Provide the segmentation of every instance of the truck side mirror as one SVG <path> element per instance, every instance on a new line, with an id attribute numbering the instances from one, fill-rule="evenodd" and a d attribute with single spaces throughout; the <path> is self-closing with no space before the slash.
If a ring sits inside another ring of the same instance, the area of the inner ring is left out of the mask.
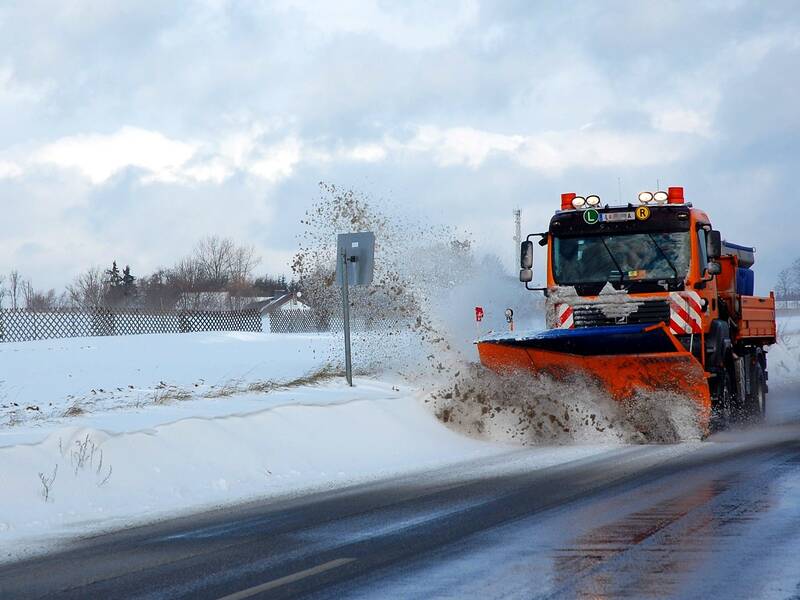
<path id="1" fill-rule="evenodd" d="M 520 281 L 524 283 L 530 283 L 533 279 L 533 271 L 530 269 L 521 269 L 520 272 Z"/>
<path id="2" fill-rule="evenodd" d="M 718 259 L 722 253 L 722 245 L 720 232 L 715 230 L 707 231 L 706 239 L 707 255 L 709 259 Z"/>
<path id="3" fill-rule="evenodd" d="M 533 266 L 533 242 L 528 240 L 521 243 L 521 256 L 520 261 L 521 269 L 526 270 L 532 270 Z"/>

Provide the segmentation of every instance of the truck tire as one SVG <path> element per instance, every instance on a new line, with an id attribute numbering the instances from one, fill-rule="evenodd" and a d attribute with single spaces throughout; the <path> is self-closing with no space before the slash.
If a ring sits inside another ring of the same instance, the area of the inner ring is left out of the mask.
<path id="1" fill-rule="evenodd" d="M 732 420 L 733 416 L 735 396 L 733 381 L 730 371 L 726 368 L 721 371 L 716 377 L 717 381 L 712 399 L 712 411 L 710 427 L 712 431 L 719 431 L 728 427 Z"/>
<path id="2" fill-rule="evenodd" d="M 755 367 L 751 389 L 751 393 L 748 402 L 747 409 L 749 421 L 758 423 L 764 420 L 766 413 L 766 391 L 767 389 L 765 373 L 763 368 L 760 364 Z"/>

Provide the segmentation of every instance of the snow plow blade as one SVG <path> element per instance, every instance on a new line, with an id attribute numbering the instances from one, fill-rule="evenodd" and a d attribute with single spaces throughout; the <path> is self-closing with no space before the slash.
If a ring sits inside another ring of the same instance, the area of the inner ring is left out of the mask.
<path id="1" fill-rule="evenodd" d="M 491 335 L 476 341 L 481 362 L 487 367 L 499 373 L 526 370 L 560 379 L 576 373 L 587 375 L 598 382 L 614 399 L 621 401 L 632 397 L 636 391 L 670 391 L 688 397 L 698 404 L 702 426 L 707 429 L 711 404 L 707 376 L 701 364 L 662 323 L 657 325 L 625 325 L 578 329 L 555 329 L 529 334 L 508 333 Z"/>

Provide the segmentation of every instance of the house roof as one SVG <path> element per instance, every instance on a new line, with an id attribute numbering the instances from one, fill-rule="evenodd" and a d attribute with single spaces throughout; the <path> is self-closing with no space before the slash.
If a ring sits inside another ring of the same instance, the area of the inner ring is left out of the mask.
<path id="1" fill-rule="evenodd" d="M 244 308 L 249 309 L 255 309 L 259 310 L 263 313 L 269 313 L 287 307 L 295 308 L 301 310 L 307 310 L 311 308 L 293 293 L 285 292 L 272 297 L 250 303 Z"/>

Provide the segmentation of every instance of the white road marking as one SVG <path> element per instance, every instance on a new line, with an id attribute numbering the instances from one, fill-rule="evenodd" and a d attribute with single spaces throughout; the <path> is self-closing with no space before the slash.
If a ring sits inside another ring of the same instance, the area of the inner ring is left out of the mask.
<path id="1" fill-rule="evenodd" d="M 307 578 L 355 561 L 357 559 L 351 558 L 341 558 L 286 576 L 222 597 L 218 600 L 241 600 L 272 589 Z"/>

